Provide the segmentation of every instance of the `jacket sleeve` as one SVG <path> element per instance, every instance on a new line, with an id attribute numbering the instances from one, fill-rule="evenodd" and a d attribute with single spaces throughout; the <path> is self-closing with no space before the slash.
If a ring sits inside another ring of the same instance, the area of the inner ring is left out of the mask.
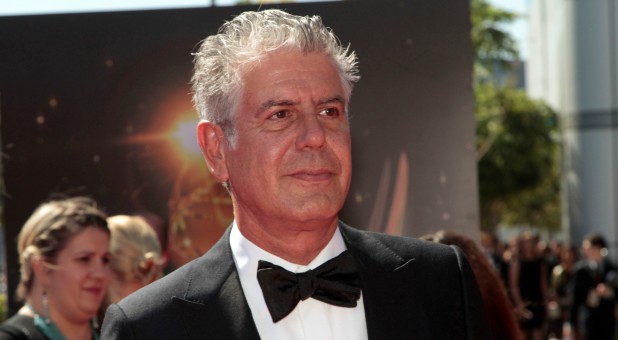
<path id="1" fill-rule="evenodd" d="M 461 278 L 461 291 L 462 305 L 464 310 L 464 314 L 466 331 L 466 339 L 471 340 L 492 339 L 483 301 L 473 272 L 462 250 L 456 246 L 451 246 L 457 257 Z"/>
<path id="2" fill-rule="evenodd" d="M 127 340 L 136 339 L 131 329 L 131 327 L 125 314 L 121 307 L 116 304 L 111 304 L 108 308 L 105 315 L 102 327 L 100 340 Z"/>

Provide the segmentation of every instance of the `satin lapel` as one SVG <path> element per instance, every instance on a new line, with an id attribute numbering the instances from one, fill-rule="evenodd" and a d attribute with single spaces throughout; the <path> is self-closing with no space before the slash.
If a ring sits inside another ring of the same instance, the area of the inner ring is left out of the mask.
<path id="1" fill-rule="evenodd" d="M 194 263 L 194 269 L 189 278 L 186 293 L 183 297 L 173 297 L 174 308 L 183 320 L 185 328 L 191 339 L 260 339 L 236 272 L 229 242 L 230 227 L 210 251 Z"/>
<path id="2" fill-rule="evenodd" d="M 401 334 L 406 334 L 406 338 L 428 339 L 429 334 L 427 326 L 428 319 L 420 303 L 407 304 L 402 301 L 419 301 L 421 298 L 414 298 L 422 293 L 415 275 L 415 258 L 403 258 L 395 253 L 370 233 L 361 232 L 340 222 L 340 228 L 348 249 L 358 262 L 362 283 L 362 293 L 368 332 L 369 340 L 387 339 L 391 340 L 401 338 Z"/>

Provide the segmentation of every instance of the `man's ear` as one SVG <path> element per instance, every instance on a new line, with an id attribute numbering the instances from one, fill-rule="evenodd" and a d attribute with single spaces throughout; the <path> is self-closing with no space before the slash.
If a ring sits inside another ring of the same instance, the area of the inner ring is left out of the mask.
<path id="1" fill-rule="evenodd" d="M 197 134 L 199 145 L 204 156 L 208 167 L 210 171 L 217 180 L 221 182 L 225 182 L 229 179 L 229 175 L 225 158 L 227 149 L 227 145 L 223 130 L 219 125 L 208 121 L 199 121 L 197 128 Z"/>

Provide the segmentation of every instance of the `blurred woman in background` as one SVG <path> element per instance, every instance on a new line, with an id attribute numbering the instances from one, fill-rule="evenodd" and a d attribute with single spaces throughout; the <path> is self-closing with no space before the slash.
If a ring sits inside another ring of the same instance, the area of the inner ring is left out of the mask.
<path id="1" fill-rule="evenodd" d="M 110 281 L 107 295 L 101 311 L 103 315 L 107 306 L 120 300 L 131 293 L 163 276 L 163 262 L 159 241 L 156 233 L 144 218 L 136 216 L 117 215 L 108 218 L 108 224 L 111 232 L 110 247 L 111 256 L 110 271 Z"/>
<path id="2" fill-rule="evenodd" d="M 43 204 L 38 207 L 24 225 L 18 237 L 18 249 L 20 264 L 20 280 L 17 290 L 17 299 L 26 303 L 17 314 L 0 326 L 0 339 L 58 339 L 85 340 L 98 339 L 95 318 L 105 295 L 108 283 L 109 241 L 110 232 L 107 227 L 106 216 L 92 199 L 82 197 L 54 200 Z"/>
<path id="3" fill-rule="evenodd" d="M 546 302 L 548 298 L 548 274 L 547 265 L 541 252 L 538 247 L 539 237 L 531 232 L 525 231 L 517 238 L 517 252 L 510 262 L 509 275 L 509 283 L 511 296 L 515 307 L 515 312 L 528 339 L 536 340 L 540 340 L 544 338 L 544 328 L 546 320 Z"/>
<path id="4" fill-rule="evenodd" d="M 523 334 L 520 329 L 504 285 L 497 270 L 492 264 L 487 256 L 473 240 L 466 236 L 454 232 L 441 230 L 433 234 L 427 235 L 422 237 L 423 239 L 438 243 L 457 246 L 462 249 L 466 256 L 475 275 L 483 300 L 493 339 L 498 340 L 523 340 Z"/>
<path id="5" fill-rule="evenodd" d="M 560 253 L 560 263 L 553 268 L 550 279 L 549 291 L 548 314 L 548 338 L 562 339 L 571 334 L 562 334 L 569 331 L 565 324 L 569 319 L 569 312 L 572 301 L 572 282 L 578 255 L 577 248 L 573 245 L 563 246 Z"/>

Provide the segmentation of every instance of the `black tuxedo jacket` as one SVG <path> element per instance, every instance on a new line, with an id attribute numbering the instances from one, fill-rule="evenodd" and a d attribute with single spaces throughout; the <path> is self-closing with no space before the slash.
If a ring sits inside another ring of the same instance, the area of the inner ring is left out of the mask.
<path id="1" fill-rule="evenodd" d="M 363 298 L 369 339 L 432 339 L 466 339 L 475 340 L 490 339 L 483 303 L 473 274 L 460 248 L 413 239 L 357 230 L 341 223 L 340 229 L 348 249 L 356 260 L 360 269 Z M 260 339 L 242 290 L 231 252 L 228 229 L 220 241 L 206 254 L 109 307 L 103 323 L 102 339 Z"/>
<path id="2" fill-rule="evenodd" d="M 608 299 L 600 298 L 597 306 L 590 306 L 587 300 L 590 292 L 600 283 L 608 284 L 614 290 L 618 289 L 618 272 L 615 266 L 609 260 L 604 260 L 602 270 L 598 273 L 592 270 L 587 261 L 581 261 L 576 265 L 572 281 L 572 301 L 570 315 L 572 327 L 586 335 L 585 339 L 612 339 L 615 332 L 616 323 L 615 312 L 616 297 L 615 295 Z"/>

